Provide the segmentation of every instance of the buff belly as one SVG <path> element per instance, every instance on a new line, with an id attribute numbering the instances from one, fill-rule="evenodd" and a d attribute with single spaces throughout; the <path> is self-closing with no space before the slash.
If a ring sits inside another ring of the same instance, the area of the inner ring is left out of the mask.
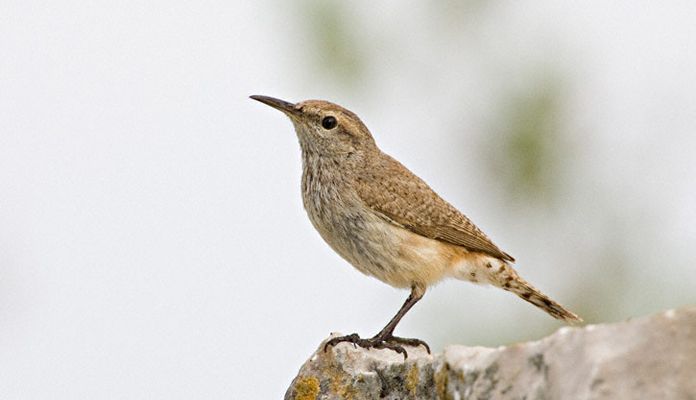
<path id="1" fill-rule="evenodd" d="M 477 254 L 467 252 L 464 248 L 422 236 L 388 222 L 374 214 L 362 214 L 359 218 L 353 217 L 331 225 L 315 224 L 316 228 L 327 243 L 340 255 L 362 273 L 376 278 L 394 287 L 407 288 L 416 285 L 424 288 L 432 285 L 444 278 L 451 277 L 480 283 L 485 282 L 485 266 L 481 263 Z"/>

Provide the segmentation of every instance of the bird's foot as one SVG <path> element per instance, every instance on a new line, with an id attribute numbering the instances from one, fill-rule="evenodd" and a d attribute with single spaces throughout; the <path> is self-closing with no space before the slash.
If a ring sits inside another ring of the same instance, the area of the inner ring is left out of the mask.
<path id="1" fill-rule="evenodd" d="M 405 360 L 407 357 L 407 352 L 401 345 L 391 342 L 387 339 L 378 337 L 377 336 L 369 339 L 362 339 L 356 334 L 346 335 L 348 336 L 335 337 L 325 343 L 324 351 L 327 351 L 328 347 L 332 347 L 342 342 L 347 342 L 351 343 L 355 346 L 359 346 L 366 349 L 374 348 L 379 349 L 389 349 L 403 355 Z"/>
<path id="2" fill-rule="evenodd" d="M 408 354 L 402 345 L 418 347 L 416 346 L 423 345 L 430 355 L 430 349 L 426 342 L 419 339 L 401 338 L 389 335 L 384 337 L 376 336 L 369 339 L 362 339 L 356 334 L 351 334 L 351 335 L 336 337 L 331 339 L 325 343 L 324 351 L 327 351 L 328 347 L 332 347 L 342 342 L 347 342 L 351 343 L 355 346 L 359 346 L 366 349 L 374 348 L 379 349 L 389 349 L 403 355 L 405 360 L 408 356 Z"/>
<path id="3" fill-rule="evenodd" d="M 394 336 L 390 336 L 387 340 L 390 342 L 402 345 L 410 346 L 414 347 L 423 346 L 426 350 L 428 354 L 432 354 L 429 345 L 425 341 L 415 338 L 403 338 Z"/>

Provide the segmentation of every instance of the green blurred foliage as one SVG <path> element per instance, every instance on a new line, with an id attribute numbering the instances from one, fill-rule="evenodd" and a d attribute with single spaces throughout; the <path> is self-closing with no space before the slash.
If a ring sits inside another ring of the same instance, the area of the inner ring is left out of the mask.
<path id="1" fill-rule="evenodd" d="M 318 66 L 320 72 L 345 85 L 349 85 L 361 79 L 364 75 L 368 59 L 364 53 L 365 42 L 358 37 L 360 21 L 349 3 L 335 0 L 305 0 L 300 5 L 301 25 L 307 30 L 310 50 L 307 54 L 312 58 L 311 64 Z"/>
<path id="2" fill-rule="evenodd" d="M 481 13 L 485 11 L 489 7 L 498 2 L 490 0 L 438 0 L 431 3 L 432 7 L 435 11 L 437 16 L 438 22 L 444 23 L 461 29 L 463 20 L 470 22 Z"/>
<path id="3" fill-rule="evenodd" d="M 486 156 L 489 172 L 495 182 L 499 183 L 507 194 L 506 198 L 518 204 L 551 204 L 557 201 L 557 193 L 564 166 L 563 162 L 569 153 L 562 138 L 562 125 L 559 120 L 563 99 L 560 80 L 553 74 L 543 74 L 536 84 L 522 93 L 515 93 L 512 89 L 506 93 L 492 126 L 490 130 L 491 134 L 484 136 L 483 151 Z"/>

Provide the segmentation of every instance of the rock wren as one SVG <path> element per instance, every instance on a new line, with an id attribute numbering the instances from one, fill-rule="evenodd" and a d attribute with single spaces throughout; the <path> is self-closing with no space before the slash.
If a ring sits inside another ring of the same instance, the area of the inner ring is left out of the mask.
<path id="1" fill-rule="evenodd" d="M 520 277 L 511 265 L 515 259 L 498 247 L 464 215 L 434 192 L 428 185 L 396 160 L 380 150 L 368 129 L 355 113 L 328 101 L 310 100 L 294 104 L 270 97 L 256 95 L 251 98 L 286 113 L 294 125 L 301 147 L 303 170 L 301 188 L 304 207 L 313 225 L 330 247 L 361 272 L 397 288 L 410 288 L 410 295 L 397 313 L 379 333 L 368 339 L 362 339 L 356 334 L 333 338 L 326 343 L 325 349 L 341 342 L 350 342 L 365 348 L 386 348 L 408 356 L 402 345 L 422 345 L 430 352 L 428 345 L 421 340 L 395 337 L 392 332 L 406 312 L 423 297 L 426 288 L 447 277 L 495 286 L 511 292 L 558 319 L 570 322 L 580 322 L 580 318 L 542 293 Z"/>

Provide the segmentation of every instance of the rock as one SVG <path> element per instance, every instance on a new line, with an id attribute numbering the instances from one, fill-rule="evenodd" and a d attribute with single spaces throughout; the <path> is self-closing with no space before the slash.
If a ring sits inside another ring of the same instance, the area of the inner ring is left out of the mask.
<path id="1" fill-rule="evenodd" d="M 304 365 L 286 393 L 285 400 L 346 399 L 514 399 L 521 400 L 584 399 L 696 399 L 696 307 L 690 307 L 619 323 L 586 326 L 581 328 L 563 328 L 542 340 L 492 348 L 451 345 L 442 354 L 428 355 L 423 348 L 407 348 L 408 359 L 390 350 L 365 350 L 344 342 L 323 353 L 323 343 Z"/>

